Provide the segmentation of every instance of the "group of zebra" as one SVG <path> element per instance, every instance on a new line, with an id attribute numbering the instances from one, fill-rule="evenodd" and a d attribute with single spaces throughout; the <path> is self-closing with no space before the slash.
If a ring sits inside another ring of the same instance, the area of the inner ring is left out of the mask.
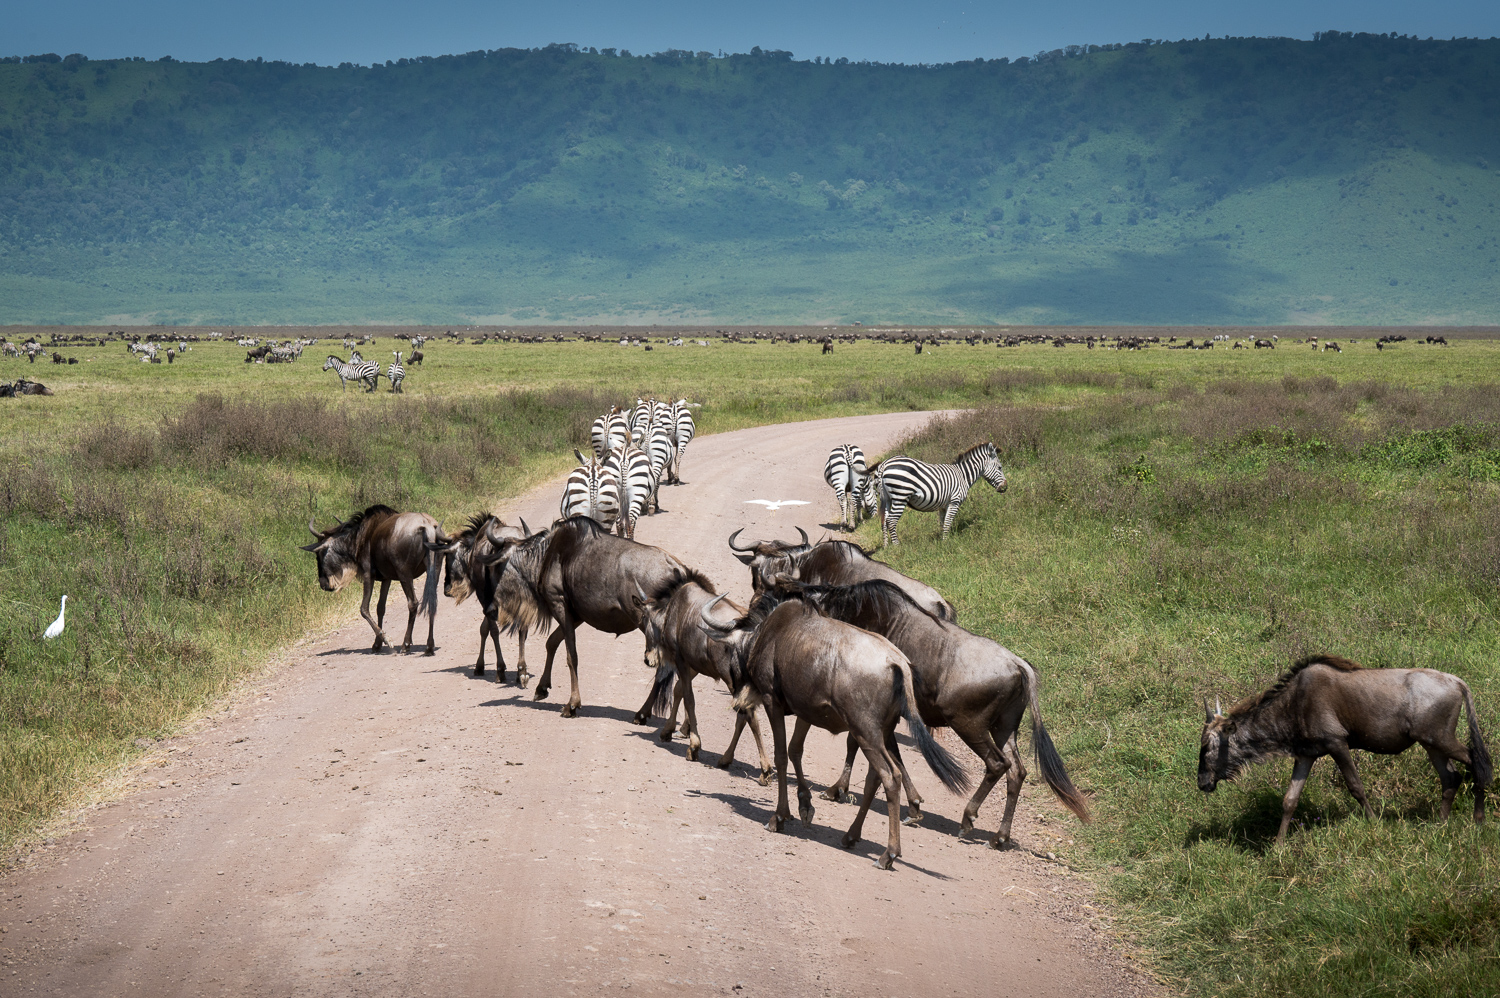
<path id="1" fill-rule="evenodd" d="M 659 489 L 662 484 L 681 484 L 681 469 L 687 447 L 695 434 L 695 423 L 690 409 L 697 406 L 683 398 L 674 403 L 638 398 L 635 407 L 628 412 L 616 406 L 593 422 L 591 433 L 592 454 L 587 457 L 575 449 L 580 465 L 569 475 L 560 505 L 561 517 L 584 515 L 632 540 L 638 519 L 648 511 L 660 512 Z"/>
<path id="2" fill-rule="evenodd" d="M 999 492 L 1007 490 L 1006 478 L 994 444 L 987 442 L 965 452 L 952 464 L 932 464 L 903 456 L 892 456 L 870 468 L 861 449 L 855 444 L 840 444 L 831 451 L 824 472 L 825 479 L 833 489 L 841 511 L 840 528 L 856 529 L 861 519 L 879 514 L 881 518 L 881 544 L 897 545 L 896 524 L 907 509 L 943 513 L 941 535 L 946 540 L 958 510 L 973 484 L 982 477 Z"/>
<path id="3" fill-rule="evenodd" d="M 365 385 L 367 393 L 375 392 L 381 373 L 379 362 L 364 360 L 358 351 L 353 350 L 347 362 L 336 355 L 328 355 L 322 371 L 335 370 L 346 392 L 349 381 Z M 401 393 L 406 369 L 401 363 L 403 351 L 393 351 L 394 361 L 389 364 L 386 376 L 394 393 Z"/>

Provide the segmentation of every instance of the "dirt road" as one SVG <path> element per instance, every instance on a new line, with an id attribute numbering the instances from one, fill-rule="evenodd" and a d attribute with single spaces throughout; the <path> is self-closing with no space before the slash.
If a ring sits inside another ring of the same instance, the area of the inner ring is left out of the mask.
<path id="1" fill-rule="evenodd" d="M 439 610 L 437 658 L 367 655 L 370 631 L 360 619 L 298 651 L 292 665 L 195 731 L 164 745 L 143 789 L 86 815 L 83 825 L 4 879 L 0 923 L 0 995 L 587 995 L 614 988 L 649 994 L 818 995 L 1125 995 L 1151 990 L 1111 949 L 1083 882 L 1044 856 L 1073 826 L 1033 775 L 1022 798 L 1012 850 L 986 849 L 1003 805 L 1003 785 L 985 806 L 973 841 L 955 837 L 962 806 L 918 762 L 913 768 L 930 810 L 924 825 L 903 830 L 903 858 L 889 874 L 872 867 L 881 841 L 838 848 L 856 807 L 819 800 L 814 827 L 766 832 L 775 790 L 757 785 L 754 745 L 747 733 L 731 771 L 714 768 L 734 722 L 725 691 L 697 682 L 704 757 L 689 764 L 681 739 L 666 746 L 630 720 L 649 687 L 639 638 L 579 630 L 583 708 L 575 720 L 558 716 L 569 689 L 561 665 L 546 702 L 514 687 L 514 642 L 506 642 L 511 685 L 471 677 L 479 617 L 473 601 Z M 793 537 L 799 523 L 816 536 L 837 516 L 820 472 L 831 444 L 849 439 L 876 453 L 926 417 L 907 413 L 765 427 L 695 440 L 683 468 L 687 485 L 662 490 L 666 513 L 643 520 L 637 539 L 669 548 L 744 602 L 749 573 L 728 554 L 726 535 Z M 841 767 L 843 739 L 815 730 L 807 744 L 808 773 L 822 787 Z M 554 518 L 559 488 L 547 487 L 501 511 L 539 526 Z M 811 500 L 775 511 L 744 503 L 751 498 Z M 884 838 L 883 800 L 865 832 Z M 542 644 L 532 638 L 528 663 L 540 673 Z M 931 516 L 907 529 L 934 529 Z"/>

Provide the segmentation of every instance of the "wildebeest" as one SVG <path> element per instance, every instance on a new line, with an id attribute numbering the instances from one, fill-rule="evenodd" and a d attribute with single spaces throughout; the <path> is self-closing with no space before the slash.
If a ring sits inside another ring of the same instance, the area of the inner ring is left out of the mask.
<path id="1" fill-rule="evenodd" d="M 1477 723 L 1472 695 L 1467 684 L 1456 676 L 1430 669 L 1368 669 L 1336 655 L 1315 655 L 1299 661 L 1268 690 L 1238 702 L 1226 715 L 1205 706 L 1205 723 L 1201 738 L 1198 783 L 1202 791 L 1212 793 L 1219 781 L 1232 779 L 1243 767 L 1270 758 L 1291 755 L 1295 762 L 1276 842 L 1283 841 L 1303 787 L 1317 758 L 1331 754 L 1352 794 L 1372 821 L 1374 816 L 1352 758 L 1351 749 L 1396 755 L 1420 741 L 1438 774 L 1443 790 L 1440 819 L 1447 820 L 1461 780 L 1451 761 L 1464 762 L 1474 781 L 1476 823 L 1484 819 L 1484 789 L 1493 779 L 1492 763 Z M 1470 743 L 1466 749 L 1454 735 L 1460 707 L 1467 713 Z"/>
<path id="2" fill-rule="evenodd" d="M 991 845 L 997 849 L 1009 839 L 1013 817 L 1026 774 L 1015 739 L 1024 712 L 1030 708 L 1033 745 L 1043 779 L 1063 803 L 1084 822 L 1090 821 L 1086 802 L 1071 782 L 1041 718 L 1038 674 L 1032 665 L 1001 645 L 933 615 L 891 582 L 879 579 L 848 586 L 810 586 L 782 577 L 775 580 L 777 592 L 795 593 L 831 617 L 886 637 L 910 659 L 920 717 L 930 727 L 950 727 L 985 763 L 985 775 L 964 810 L 960 834 L 967 835 L 982 804 L 999 779 L 1008 776 L 1006 810 Z M 858 745 L 850 741 L 843 773 L 823 796 L 838 801 L 847 790 Z M 921 820 L 920 798 L 896 750 L 894 754 L 906 789 L 911 822 Z"/>
<path id="3" fill-rule="evenodd" d="M 825 540 L 816 545 L 810 544 L 806 532 L 798 527 L 803 542 L 797 544 L 776 540 L 758 542 L 747 547 L 737 546 L 735 539 L 743 530 L 732 532 L 728 542 L 737 559 L 750 568 L 753 587 L 757 593 L 771 586 L 776 576 L 784 574 L 803 582 L 822 585 L 847 585 L 875 579 L 883 579 L 897 586 L 922 608 L 943 620 L 957 622 L 956 609 L 933 588 L 901 573 L 882 562 L 872 558 L 858 545 L 843 540 Z"/>
<path id="4" fill-rule="evenodd" d="M 518 684 L 525 686 L 525 644 L 529 627 L 536 623 L 531 614 L 510 612 L 516 601 L 499 599 L 506 562 L 490 559 L 498 544 L 508 540 L 522 540 L 531 535 L 523 519 L 519 527 L 508 525 L 490 512 L 472 516 L 460 533 L 429 545 L 444 559 L 444 595 L 453 599 L 458 606 L 471 594 L 477 595 L 482 611 L 478 656 L 473 671 L 474 676 L 485 675 L 485 640 L 493 641 L 498 676 L 501 682 L 505 680 L 506 666 L 499 643 L 500 631 L 507 626 L 518 633 L 519 647 Z"/>
<path id="5" fill-rule="evenodd" d="M 571 697 L 562 709 L 562 717 L 575 717 L 581 702 L 575 632 L 580 622 L 613 635 L 643 629 L 637 598 L 662 599 L 690 580 L 712 593 L 715 588 L 707 578 L 662 549 L 615 536 L 589 517 L 575 516 L 553 524 L 536 577 L 540 595 L 559 627 L 546 641 L 547 659 L 534 693 L 535 700 L 545 699 L 549 694 L 553 662 L 558 645 L 565 642 L 571 682 Z M 654 671 L 658 664 L 653 646 L 647 645 L 646 662 Z"/>
<path id="6" fill-rule="evenodd" d="M 444 538 L 439 523 L 425 513 L 400 513 L 385 505 L 376 504 L 325 531 L 319 531 L 311 520 L 307 526 L 317 540 L 301 548 L 316 555 L 320 585 L 325 591 L 338 592 L 356 575 L 364 586 L 360 613 L 376 633 L 371 652 L 377 652 L 388 640 L 382 628 L 390 582 L 399 582 L 408 602 L 409 618 L 401 653 L 409 653 L 414 625 L 419 609 L 428 615 L 429 629 L 425 655 L 433 656 L 438 577 L 435 553 L 427 545 Z M 374 582 L 381 583 L 376 618 L 372 618 L 368 609 Z M 426 582 L 420 607 L 414 593 L 413 580 L 426 573 Z"/>
<path id="7" fill-rule="evenodd" d="M 713 591 L 691 581 L 678 586 L 668 598 L 652 600 L 637 597 L 648 644 L 657 648 L 661 665 L 650 695 L 635 716 L 636 723 L 645 724 L 654 710 L 668 718 L 658 735 L 663 742 L 671 739 L 679 706 L 687 708 L 682 732 L 689 738 L 688 760 L 697 760 L 701 743 L 691 680 L 700 674 L 734 689 L 731 652 L 722 642 L 714 640 L 700 617 L 704 607 L 717 600 Z M 733 763 L 736 745 L 748 722 L 759 753 L 761 772 L 759 783 L 767 786 L 772 772 L 755 712 L 738 712 L 732 739 L 716 765 L 724 769 Z M 725 605 L 739 619 L 746 611 L 726 600 Z M 666 703 L 669 688 L 673 689 L 669 712 Z"/>
<path id="8" fill-rule="evenodd" d="M 886 870 L 900 854 L 900 784 L 896 776 L 895 725 L 902 716 L 930 768 L 955 793 L 967 788 L 968 780 L 960 765 L 934 739 L 918 713 L 911 667 L 905 655 L 885 638 L 821 614 L 811 603 L 768 590 L 757 596 L 748 614 L 728 626 L 715 620 L 705 605 L 699 617 L 734 652 L 735 708 L 747 711 L 757 702 L 764 705 L 773 734 L 779 801 L 767 828 L 777 832 L 790 817 L 786 770 L 789 756 L 797 776 L 800 819 L 809 826 L 815 814 L 801 761 L 805 739 L 812 725 L 837 733 L 848 731 L 866 755 L 870 767 L 860 808 L 842 843 L 846 849 L 858 841 L 878 783 L 884 788 L 888 814 L 888 844 L 875 863 Z M 785 715 L 795 713 L 797 720 L 790 742 L 786 739 Z"/>
<path id="9" fill-rule="evenodd" d="M 1275 345 L 1271 340 L 1263 339 L 1256 339 L 1253 346 L 1257 349 L 1275 349 Z"/>

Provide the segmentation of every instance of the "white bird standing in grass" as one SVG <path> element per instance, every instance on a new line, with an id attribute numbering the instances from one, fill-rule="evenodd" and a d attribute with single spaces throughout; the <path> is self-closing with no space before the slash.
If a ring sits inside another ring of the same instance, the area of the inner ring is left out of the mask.
<path id="1" fill-rule="evenodd" d="M 67 595 L 62 596 L 60 613 L 56 620 L 50 624 L 42 634 L 42 639 L 51 639 L 60 636 L 63 632 L 65 624 L 65 614 Z"/>

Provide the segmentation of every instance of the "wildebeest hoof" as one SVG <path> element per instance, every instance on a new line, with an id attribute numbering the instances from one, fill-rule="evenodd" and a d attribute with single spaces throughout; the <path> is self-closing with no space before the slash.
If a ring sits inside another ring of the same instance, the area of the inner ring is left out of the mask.
<path id="1" fill-rule="evenodd" d="M 699 752 L 698 748 L 690 746 L 686 754 L 687 761 L 695 762 L 698 761 L 699 756 Z"/>
<path id="2" fill-rule="evenodd" d="M 878 869 L 885 870 L 892 870 L 894 857 L 888 850 L 880 855 L 875 862 Z"/>
<path id="3" fill-rule="evenodd" d="M 806 826 L 811 827 L 815 816 L 815 809 L 809 804 L 799 806 L 799 817 L 802 823 Z"/>
<path id="4" fill-rule="evenodd" d="M 577 708 L 573 705 L 569 704 L 564 706 L 561 712 L 561 716 L 565 718 L 571 718 L 575 717 L 577 713 Z"/>
<path id="5" fill-rule="evenodd" d="M 472 674 L 477 677 L 485 675 L 485 667 L 482 665 L 476 665 L 473 670 Z"/>
<path id="6" fill-rule="evenodd" d="M 841 847 L 845 849 L 851 848 L 860 841 L 860 836 L 850 833 L 846 833 L 841 840 Z"/>
<path id="7" fill-rule="evenodd" d="M 837 787 L 830 787 L 819 795 L 821 798 L 829 801 L 838 802 L 842 795 L 843 791 Z"/>
<path id="8" fill-rule="evenodd" d="M 913 826 L 919 824 L 926 816 L 918 811 L 917 813 L 909 814 L 906 818 L 902 820 L 902 824 L 908 826 Z"/>
<path id="9" fill-rule="evenodd" d="M 998 851 L 1005 848 L 1009 841 L 1009 837 L 997 834 L 989 843 L 989 847 Z"/>
<path id="10" fill-rule="evenodd" d="M 767 823 L 766 827 L 768 831 L 775 833 L 781 832 L 783 825 L 783 819 L 781 815 L 774 815 Z"/>
<path id="11" fill-rule="evenodd" d="M 758 779 L 758 783 L 762 786 L 769 786 L 774 776 L 774 771 L 770 770 L 763 770 Z"/>
<path id="12" fill-rule="evenodd" d="M 533 694 L 534 700 L 542 700 L 547 699 L 550 691 L 547 687 L 538 686 Z"/>
<path id="13" fill-rule="evenodd" d="M 733 758 L 727 754 L 722 754 L 716 764 L 716 768 L 726 769 L 733 763 Z"/>
<path id="14" fill-rule="evenodd" d="M 672 741 L 674 730 L 672 726 L 668 725 L 659 730 L 657 734 L 659 740 L 664 743 Z M 636 723 L 646 723 L 650 718 L 640 719 Z"/>
<path id="15" fill-rule="evenodd" d="M 431 648 L 427 648 L 424 652 L 424 657 L 435 657 L 435 649 Z"/>
<path id="16" fill-rule="evenodd" d="M 639 711 L 634 714 L 632 719 L 634 724 L 643 725 L 647 724 L 650 718 L 646 711 Z"/>

